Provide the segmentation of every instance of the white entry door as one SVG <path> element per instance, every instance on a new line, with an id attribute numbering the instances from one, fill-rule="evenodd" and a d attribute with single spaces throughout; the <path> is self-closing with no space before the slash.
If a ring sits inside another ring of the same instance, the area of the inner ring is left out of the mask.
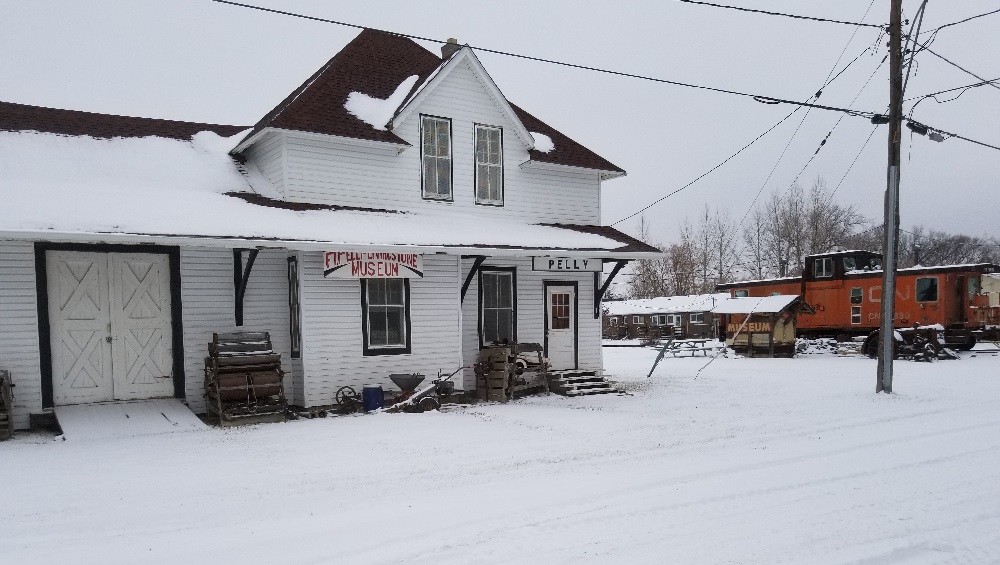
<path id="1" fill-rule="evenodd" d="M 576 369 L 576 316 L 575 307 L 576 303 L 575 288 L 571 286 L 546 286 L 547 331 L 546 340 L 546 354 L 553 370 Z"/>
<path id="2" fill-rule="evenodd" d="M 53 400 L 57 404 L 67 404 L 173 396 L 171 301 L 168 256 L 161 254 L 134 254 L 49 251 L 47 256 L 49 312 L 52 350 Z"/>

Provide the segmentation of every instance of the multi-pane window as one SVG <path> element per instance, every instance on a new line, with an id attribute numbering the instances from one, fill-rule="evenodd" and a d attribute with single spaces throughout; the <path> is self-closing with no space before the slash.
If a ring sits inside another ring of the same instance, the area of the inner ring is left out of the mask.
<path id="1" fill-rule="evenodd" d="M 609 322 L 610 320 L 610 325 L 615 326 L 619 325 L 618 324 L 618 318 L 616 317 L 610 317 Z"/>
<path id="2" fill-rule="evenodd" d="M 421 144 L 423 196 L 427 198 L 450 200 L 452 196 L 452 165 L 451 120 L 429 116 L 421 116 Z"/>
<path id="3" fill-rule="evenodd" d="M 848 272 L 856 270 L 856 262 L 854 257 L 845 257 L 843 260 L 844 271 Z"/>
<path id="4" fill-rule="evenodd" d="M 938 299 L 938 281 L 937 277 L 927 277 L 925 278 L 918 278 L 916 281 L 916 302 L 936 302 Z"/>
<path id="5" fill-rule="evenodd" d="M 550 306 L 551 310 L 551 329 L 569 329 L 570 325 L 570 306 L 569 302 L 570 298 L 570 293 L 552 293 Z"/>
<path id="6" fill-rule="evenodd" d="M 860 287 L 853 287 L 850 291 L 850 303 L 856 305 L 862 303 L 863 299 L 863 289 Z"/>
<path id="7" fill-rule="evenodd" d="M 663 326 L 667 325 L 667 315 L 653 315 L 653 324 L 657 326 Z"/>
<path id="8" fill-rule="evenodd" d="M 814 275 L 816 278 L 831 277 L 833 276 L 833 258 L 817 258 L 814 263 Z"/>
<path id="9" fill-rule="evenodd" d="M 362 283 L 365 329 L 366 353 L 375 354 L 389 352 L 402 352 L 409 349 L 407 301 L 408 285 L 406 279 L 390 279 L 363 279 Z"/>
<path id="10" fill-rule="evenodd" d="M 861 324 L 862 320 L 861 306 L 851 306 L 851 324 Z"/>
<path id="11" fill-rule="evenodd" d="M 289 310 L 290 336 L 290 354 L 291 358 L 301 358 L 301 307 L 299 289 L 299 283 L 298 262 L 297 257 L 287 257 L 287 272 L 289 296 L 288 300 Z"/>
<path id="12" fill-rule="evenodd" d="M 483 345 L 499 342 L 515 342 L 515 301 L 513 273 L 504 271 L 481 271 L 481 313 Z"/>
<path id="13" fill-rule="evenodd" d="M 691 313 L 689 319 L 691 323 L 704 323 L 704 313 L 700 312 L 698 313 Z"/>
<path id="14" fill-rule="evenodd" d="M 475 132 L 475 146 L 476 168 L 475 172 L 476 198 L 477 203 L 503 205 L 503 173 L 502 150 L 502 132 L 501 128 L 482 125 L 476 125 Z"/>
<path id="15" fill-rule="evenodd" d="M 642 323 L 642 319 L 641 316 L 633 316 L 633 324 L 635 325 L 639 325 Z"/>

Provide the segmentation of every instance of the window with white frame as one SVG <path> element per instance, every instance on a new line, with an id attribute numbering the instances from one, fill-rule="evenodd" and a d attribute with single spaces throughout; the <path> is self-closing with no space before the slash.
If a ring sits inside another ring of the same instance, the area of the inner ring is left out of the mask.
<path id="1" fill-rule="evenodd" d="M 498 205 L 503 205 L 503 171 L 502 128 L 477 124 L 475 130 L 475 170 L 476 202 L 481 204 Z"/>
<path id="2" fill-rule="evenodd" d="M 480 270 L 480 285 L 481 329 L 482 347 L 494 343 L 516 343 L 516 303 L 515 272 L 511 270 Z"/>
<path id="3" fill-rule="evenodd" d="M 925 277 L 916 279 L 916 295 L 915 297 L 917 302 L 936 302 L 938 299 L 938 281 L 937 277 Z"/>
<path id="4" fill-rule="evenodd" d="M 667 325 L 667 315 L 654 315 L 652 318 L 653 325 L 659 326 L 663 326 Z"/>
<path id="5" fill-rule="evenodd" d="M 863 287 L 852 287 L 850 290 L 850 303 L 856 305 L 862 304 L 863 299 Z"/>
<path id="6" fill-rule="evenodd" d="M 833 276 L 833 259 L 828 257 L 826 258 L 819 258 L 814 260 L 814 276 L 817 278 L 825 278 Z"/>
<path id="7" fill-rule="evenodd" d="M 640 325 L 642 324 L 642 320 L 641 316 L 635 315 L 637 316 L 633 316 L 633 324 L 636 325 Z"/>
<path id="8" fill-rule="evenodd" d="M 861 310 L 862 310 L 861 306 L 851 306 L 851 324 L 861 324 L 862 320 L 862 314 Z"/>
<path id="9" fill-rule="evenodd" d="M 691 313 L 689 319 L 690 323 L 704 323 L 704 315 L 703 311 L 698 313 Z"/>
<path id="10" fill-rule="evenodd" d="M 409 280 L 399 278 L 387 278 L 385 279 L 361 279 L 362 294 L 364 355 L 410 353 L 409 310 Z"/>
<path id="11" fill-rule="evenodd" d="M 421 123 L 422 192 L 424 198 L 446 200 L 452 200 L 452 149 L 451 120 L 444 118 L 422 115 Z"/>

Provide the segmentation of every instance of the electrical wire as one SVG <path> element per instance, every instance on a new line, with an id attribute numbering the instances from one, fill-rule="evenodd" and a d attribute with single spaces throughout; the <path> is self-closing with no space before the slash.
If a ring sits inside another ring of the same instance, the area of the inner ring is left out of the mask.
<path id="1" fill-rule="evenodd" d="M 958 21 L 945 24 L 934 29 L 926 31 L 922 33 L 930 33 L 932 38 L 930 41 L 933 41 L 934 36 L 943 29 L 965 23 L 976 19 L 994 14 L 1000 13 L 1000 8 L 992 11 L 966 18 Z"/>
<path id="2" fill-rule="evenodd" d="M 820 22 L 840 24 L 879 29 L 885 29 L 887 25 L 872 24 L 831 19 L 818 17 L 808 16 L 741 7 L 714 3 L 697 0 L 677 0 L 684 3 L 727 9 L 764 15 L 776 16 Z"/>
<path id="3" fill-rule="evenodd" d="M 483 47 L 468 45 L 473 50 L 538 62 L 653 82 L 750 98 L 763 104 L 787 104 L 845 113 L 853 116 L 871 118 L 875 114 L 871 112 L 802 102 L 764 95 L 744 92 L 654 77 L 584 65 L 559 61 Z M 227 0 L 210 0 L 212 2 L 304 19 L 361 29 L 376 29 L 356 24 L 290 12 Z M 444 43 L 443 40 L 384 30 L 376 30 L 386 33 L 415 40 L 431 42 L 439 44 Z"/>
<path id="4" fill-rule="evenodd" d="M 996 85 L 997 82 L 1000 81 L 1000 77 L 994 79 L 986 80 L 971 84 L 947 89 L 919 96 L 915 96 L 910 98 L 904 99 L 904 102 L 907 102 L 918 99 L 934 98 L 937 102 L 942 103 L 949 102 L 958 98 L 961 94 L 951 99 L 944 101 L 938 101 L 935 97 L 938 95 L 960 90 L 964 93 L 967 90 L 978 87 L 988 85 Z"/>

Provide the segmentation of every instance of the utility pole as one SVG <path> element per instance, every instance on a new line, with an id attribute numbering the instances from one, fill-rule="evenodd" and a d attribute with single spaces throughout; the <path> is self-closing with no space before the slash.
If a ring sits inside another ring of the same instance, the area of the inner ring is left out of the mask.
<path id="1" fill-rule="evenodd" d="M 881 320 L 878 359 L 878 376 L 876 392 L 892 393 L 894 334 L 894 313 L 895 283 L 898 248 L 899 198 L 903 81 L 902 74 L 901 22 L 902 0 L 891 0 L 889 34 L 890 90 L 887 186 L 884 203 L 883 266 L 881 305 Z"/>

